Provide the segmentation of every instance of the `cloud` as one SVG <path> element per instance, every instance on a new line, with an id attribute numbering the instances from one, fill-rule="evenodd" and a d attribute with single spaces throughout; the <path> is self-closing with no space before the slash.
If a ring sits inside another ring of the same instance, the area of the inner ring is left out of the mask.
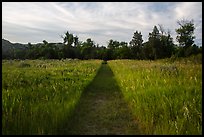
<path id="1" fill-rule="evenodd" d="M 133 34 L 136 30 L 141 31 L 144 41 L 148 41 L 148 35 L 153 29 L 154 25 L 162 24 L 166 30 L 169 29 L 175 41 L 176 35 L 175 29 L 179 27 L 176 22 L 182 18 L 193 19 L 196 27 L 195 33 L 196 37 L 196 42 L 202 44 L 202 3 L 200 2 L 191 3 L 185 2 L 114 2 L 8 2 L 2 2 L 2 36 L 10 41 L 26 43 L 30 42 L 33 43 L 41 42 L 45 39 L 49 42 L 62 42 L 60 35 L 67 31 L 78 36 L 80 40 L 84 41 L 88 38 L 92 38 L 95 42 L 106 46 L 108 41 L 111 39 L 129 42 L 132 38 Z"/>

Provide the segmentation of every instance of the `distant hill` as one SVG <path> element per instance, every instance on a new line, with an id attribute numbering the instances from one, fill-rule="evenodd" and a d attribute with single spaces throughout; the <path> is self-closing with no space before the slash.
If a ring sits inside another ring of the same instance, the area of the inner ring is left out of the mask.
<path id="1" fill-rule="evenodd" d="M 14 52 L 14 51 L 21 50 L 26 50 L 28 46 L 28 44 L 13 43 L 10 42 L 10 41 L 3 39 L 2 40 L 2 58 L 6 57 L 10 57 L 13 56 Z"/>
<path id="2" fill-rule="evenodd" d="M 12 43 L 8 40 L 2 39 L 2 58 L 5 59 L 14 58 L 15 55 L 13 54 L 25 54 L 27 51 L 29 46 L 27 45 L 29 44 L 13 43 Z M 60 43 L 48 43 L 51 45 L 59 47 L 61 49 L 64 45 L 65 44 L 58 42 Z M 39 47 L 43 45 L 43 43 L 38 43 L 36 44 L 32 44 L 34 47 L 37 46 L 35 47 L 39 46 Z"/>
<path id="3" fill-rule="evenodd" d="M 7 51 L 13 49 L 26 49 L 27 46 L 28 48 L 28 44 L 12 43 L 10 41 L 3 39 L 2 40 L 2 50 Z"/>

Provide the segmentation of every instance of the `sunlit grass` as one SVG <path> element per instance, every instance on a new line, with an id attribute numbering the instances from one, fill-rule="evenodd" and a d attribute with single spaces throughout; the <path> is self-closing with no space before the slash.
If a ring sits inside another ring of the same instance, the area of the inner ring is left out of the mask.
<path id="1" fill-rule="evenodd" d="M 2 63 L 2 129 L 2 134 L 55 134 L 62 124 L 68 119 L 72 112 L 80 97 L 82 92 L 87 85 L 92 81 L 96 74 L 99 68 L 102 61 L 98 60 L 90 60 L 86 61 L 74 60 L 29 60 L 21 61 L 15 60 L 11 61 L 7 60 L 3 60 Z"/>
<path id="2" fill-rule="evenodd" d="M 138 121 L 143 129 L 143 134 L 202 134 L 202 68 L 202 64 L 192 62 L 182 61 L 170 62 L 165 60 L 151 61 L 122 60 L 114 60 L 108 62 L 122 91 L 125 98 Z"/>

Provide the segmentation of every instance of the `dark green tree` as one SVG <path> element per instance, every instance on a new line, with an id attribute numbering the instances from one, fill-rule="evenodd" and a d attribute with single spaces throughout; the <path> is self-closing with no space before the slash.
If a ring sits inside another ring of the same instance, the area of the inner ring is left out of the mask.
<path id="1" fill-rule="evenodd" d="M 47 45 L 49 43 L 45 40 L 43 40 L 44 45 Z"/>
<path id="2" fill-rule="evenodd" d="M 194 34 L 195 27 L 194 26 L 193 20 L 190 21 L 186 20 L 183 19 L 183 20 L 178 21 L 177 23 L 179 24 L 180 28 L 176 29 L 176 33 L 178 34 L 176 38 L 176 39 L 179 43 L 179 45 L 186 48 L 193 45 L 195 37 L 193 34 Z"/>
<path id="3" fill-rule="evenodd" d="M 129 46 L 128 48 L 128 43 L 126 42 L 120 42 L 120 46 L 117 50 L 117 59 L 129 59 L 131 58 L 130 54 L 131 56 L 131 52 Z"/>
<path id="4" fill-rule="evenodd" d="M 113 39 L 110 39 L 108 43 L 107 49 L 107 53 L 106 53 L 108 61 L 109 60 L 116 58 L 114 57 L 115 55 L 114 56 L 115 51 L 115 47 L 116 41 L 115 43 Z"/>
<path id="5" fill-rule="evenodd" d="M 61 36 L 63 39 L 63 43 L 68 46 L 71 47 L 74 41 L 74 39 L 73 34 L 72 34 L 67 31 L 65 34 L 65 36 Z"/>
<path id="6" fill-rule="evenodd" d="M 135 59 L 141 59 L 142 58 L 142 54 L 141 54 L 143 43 L 142 45 L 143 41 L 141 32 L 136 31 L 133 35 L 133 37 L 131 41 L 129 42 L 131 49 L 132 53 L 132 57 Z"/>
<path id="7" fill-rule="evenodd" d="M 192 46 L 194 43 L 195 35 L 194 37 L 194 32 L 195 28 L 194 25 L 193 20 L 189 21 L 189 20 L 182 19 L 182 20 L 176 22 L 179 24 L 180 28 L 176 29 L 177 35 L 176 39 L 179 43 L 180 47 L 177 54 L 180 57 L 185 57 L 190 56 L 195 48 L 196 47 L 192 47 Z"/>
<path id="8" fill-rule="evenodd" d="M 171 57 L 175 52 L 175 46 L 173 42 L 173 38 L 171 37 L 170 30 L 169 30 L 166 32 L 162 25 L 159 24 L 159 29 L 161 33 L 160 34 L 160 45 L 161 43 L 160 49 L 161 47 L 160 52 L 161 58 Z"/>
<path id="9" fill-rule="evenodd" d="M 76 36 L 75 35 L 73 42 L 74 40 L 74 47 L 76 47 L 79 43 L 78 37 Z"/>
<path id="10" fill-rule="evenodd" d="M 90 39 L 92 38 L 88 38 L 85 43 L 84 41 L 81 48 L 81 53 L 82 59 L 93 59 L 94 57 L 94 53 L 95 55 L 94 50 L 94 42 Z"/>
<path id="11" fill-rule="evenodd" d="M 160 53 L 161 53 L 160 51 L 161 47 L 160 38 L 160 34 L 158 29 L 157 26 L 154 26 L 153 31 L 152 33 L 149 33 L 149 43 L 148 43 L 150 47 L 151 53 L 151 59 L 156 59 L 160 58 Z"/>

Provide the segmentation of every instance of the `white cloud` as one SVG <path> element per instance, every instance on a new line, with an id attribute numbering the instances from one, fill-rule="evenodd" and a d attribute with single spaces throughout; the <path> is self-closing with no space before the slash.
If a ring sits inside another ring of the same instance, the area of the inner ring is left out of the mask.
<path id="1" fill-rule="evenodd" d="M 2 33 L 3 37 L 11 41 L 27 43 L 29 42 L 33 43 L 40 42 L 45 39 L 50 42 L 57 42 L 62 41 L 60 35 L 67 31 L 79 36 L 79 39 L 83 41 L 90 37 L 97 43 L 101 45 L 106 45 L 108 40 L 112 39 L 120 41 L 125 41 L 129 42 L 132 38 L 133 34 L 136 30 L 141 31 L 144 41 L 148 40 L 148 35 L 152 30 L 155 25 L 162 24 L 165 29 L 170 29 L 174 40 L 176 36 L 175 29 L 179 27 L 176 21 L 185 18 L 194 20 L 196 28 L 195 33 L 197 39 L 202 45 L 202 3 L 200 2 L 193 3 L 181 2 L 174 3 L 170 2 L 159 3 L 155 2 L 150 3 L 150 2 L 100 2 L 96 3 L 90 2 L 28 2 L 8 2 L 10 3 L 2 2 Z"/>

